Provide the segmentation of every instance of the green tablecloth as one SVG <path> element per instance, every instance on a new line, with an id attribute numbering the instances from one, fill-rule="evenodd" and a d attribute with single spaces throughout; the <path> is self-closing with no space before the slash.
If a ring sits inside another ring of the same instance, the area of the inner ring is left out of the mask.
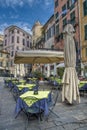
<path id="1" fill-rule="evenodd" d="M 28 88 L 31 89 L 36 85 L 34 84 L 25 84 L 23 85 L 22 83 L 21 85 L 17 85 L 18 89 L 21 90 L 24 88 Z"/>
<path id="2" fill-rule="evenodd" d="M 34 103 L 40 99 L 47 98 L 48 98 L 48 96 L 50 92 L 51 91 L 38 91 L 38 94 L 36 95 L 34 95 L 34 91 L 29 91 L 25 93 L 20 96 L 20 98 L 24 100 L 28 106 L 30 106 Z M 31 97 L 30 99 L 25 97 L 30 97 L 28 96 L 32 97 L 36 97 L 36 99 L 34 101 Z"/>

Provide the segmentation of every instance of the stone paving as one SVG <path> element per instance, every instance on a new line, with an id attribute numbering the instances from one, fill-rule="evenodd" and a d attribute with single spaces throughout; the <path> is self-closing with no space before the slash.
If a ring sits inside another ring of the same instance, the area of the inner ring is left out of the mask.
<path id="1" fill-rule="evenodd" d="M 4 86 L 3 82 L 0 82 L 0 130 L 26 130 L 26 126 L 27 126 L 27 130 L 87 130 L 87 97 L 81 97 L 81 103 L 79 104 L 70 105 L 62 103 L 61 100 L 61 92 L 60 92 L 57 103 L 54 109 L 53 108 L 53 113 L 50 113 L 48 119 L 48 120 L 39 121 L 36 119 L 34 119 L 30 120 L 27 124 L 27 119 L 24 113 L 21 112 L 19 116 L 15 119 L 15 117 L 14 112 L 16 103 L 11 92 L 10 92 L 8 88 L 4 87 Z"/>

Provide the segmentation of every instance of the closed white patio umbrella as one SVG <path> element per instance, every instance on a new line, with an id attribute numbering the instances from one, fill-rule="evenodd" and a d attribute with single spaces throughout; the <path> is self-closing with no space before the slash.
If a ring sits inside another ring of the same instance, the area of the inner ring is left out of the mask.
<path id="1" fill-rule="evenodd" d="M 75 43 L 73 38 L 74 34 L 74 29 L 72 25 L 71 24 L 67 24 L 64 30 L 64 55 L 65 69 L 62 81 L 63 85 L 62 90 L 62 101 L 68 100 L 67 101 L 71 104 L 74 102 L 72 101 L 76 101 L 80 102 L 80 99 L 78 86 L 79 82 L 77 74 L 75 67 L 76 67 L 76 54 Z"/>

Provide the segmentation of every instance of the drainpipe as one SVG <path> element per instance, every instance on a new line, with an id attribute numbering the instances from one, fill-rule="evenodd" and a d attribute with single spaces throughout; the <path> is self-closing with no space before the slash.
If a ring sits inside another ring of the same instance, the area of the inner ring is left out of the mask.
<path id="1" fill-rule="evenodd" d="M 81 69 L 85 68 L 84 67 L 82 63 L 82 45 L 81 41 L 82 43 L 81 36 L 81 18 L 80 14 L 81 10 L 80 12 L 81 7 L 80 0 L 77 0 L 77 8 L 79 20 L 78 25 L 79 23 L 79 45 L 80 49 L 79 47 L 80 51 L 80 59 Z M 81 71 L 81 75 L 84 76 L 83 71 L 82 69 Z"/>

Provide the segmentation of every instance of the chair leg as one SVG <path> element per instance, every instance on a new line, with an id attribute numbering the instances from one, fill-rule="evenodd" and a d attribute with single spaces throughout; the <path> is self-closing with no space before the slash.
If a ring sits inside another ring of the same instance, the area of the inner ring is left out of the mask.
<path id="1" fill-rule="evenodd" d="M 15 120 L 21 112 L 22 111 L 24 110 L 20 110 L 19 113 L 15 116 Z"/>
<path id="2" fill-rule="evenodd" d="M 25 130 L 27 130 L 29 121 L 29 120 L 28 116 L 25 122 Z"/>
<path id="3" fill-rule="evenodd" d="M 38 117 L 39 119 L 39 121 L 42 121 L 42 116 L 40 112 Z"/>

